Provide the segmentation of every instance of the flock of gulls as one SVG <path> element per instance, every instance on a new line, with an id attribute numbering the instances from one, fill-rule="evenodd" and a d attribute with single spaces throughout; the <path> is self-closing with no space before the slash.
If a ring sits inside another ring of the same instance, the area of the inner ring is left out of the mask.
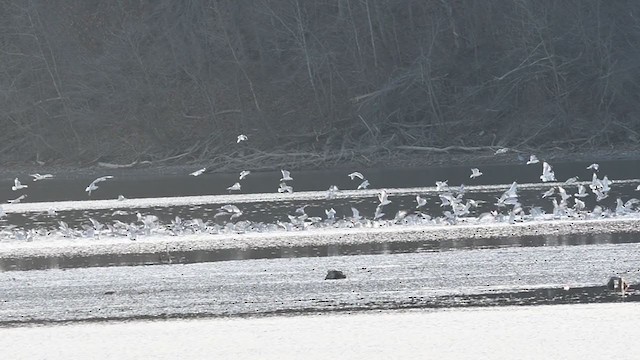
<path id="1" fill-rule="evenodd" d="M 309 204 L 297 208 L 284 219 L 269 223 L 242 220 L 243 212 L 238 206 L 231 204 L 222 205 L 212 219 L 203 220 L 199 218 L 184 220 L 177 216 L 169 223 L 163 225 L 155 215 L 137 213 L 134 222 L 115 220 L 110 224 L 104 224 L 91 217 L 80 229 L 73 228 L 63 221 L 58 221 L 58 228 L 52 231 L 43 229 L 22 229 L 12 225 L 5 226 L 0 233 L 0 240 L 7 239 L 30 241 L 39 236 L 60 235 L 67 238 L 127 237 L 131 240 L 154 234 L 176 235 L 191 234 L 212 234 L 284 231 L 295 231 L 325 228 L 369 228 L 399 225 L 448 225 L 478 223 L 515 223 L 536 220 L 571 219 L 594 219 L 637 214 L 640 200 L 633 198 L 625 202 L 617 197 L 615 208 L 610 209 L 598 204 L 608 197 L 613 183 L 607 176 L 599 177 L 599 165 L 594 163 L 586 168 L 593 172 L 591 181 L 579 181 L 577 176 L 558 183 L 552 165 L 542 160 L 542 171 L 540 178 L 543 183 L 550 183 L 550 188 L 539 196 L 543 199 L 549 199 L 553 206 L 553 212 L 548 214 L 539 206 L 523 207 L 519 199 L 518 185 L 515 181 L 493 203 L 484 207 L 492 209 L 476 216 L 479 205 L 487 202 L 466 198 L 465 186 L 450 187 L 447 180 L 435 182 L 435 189 L 415 196 L 415 204 L 413 208 L 397 211 L 393 217 L 384 215 L 385 206 L 391 203 L 387 189 L 376 190 L 378 203 L 371 217 L 363 216 L 357 208 L 351 206 L 351 214 L 338 217 L 335 208 L 324 209 L 325 216 L 311 216 L 305 211 Z M 290 171 L 282 169 L 277 192 L 284 194 L 293 193 L 293 178 Z M 96 178 L 84 189 L 88 196 L 99 190 L 99 184 L 114 178 L 111 174 Z M 358 181 L 357 190 L 366 189 L 371 185 L 362 173 L 356 171 L 346 175 L 353 181 Z M 239 173 L 238 181 L 226 188 L 231 193 L 242 192 L 242 182 L 252 171 L 245 170 Z M 433 200 L 442 210 L 442 216 L 433 216 L 423 211 L 428 202 Z M 15 192 L 26 192 L 29 186 L 16 178 L 11 189 Z M 325 195 L 326 199 L 334 199 L 340 191 L 337 186 L 331 185 Z M 52 174 L 36 174 L 30 174 L 34 182 L 53 178 Z M 483 175 L 479 168 L 472 168 L 469 178 L 474 179 Z M 208 168 L 202 168 L 188 174 L 195 177 L 206 174 Z M 533 165 L 541 162 L 535 155 L 530 155 L 526 165 Z M 23 193 L 8 202 L 12 204 L 18 203 L 26 198 L 27 194 Z M 585 201 L 586 197 L 593 197 L 596 205 L 588 210 Z M 247 135 L 238 135 L 237 143 L 248 140 Z M 117 210 L 112 215 L 129 215 L 127 211 Z M 0 205 L 0 218 L 7 216 Z M 48 216 L 56 216 L 55 210 L 49 209 Z M 496 154 L 506 153 L 509 149 L 499 149 Z M 121 194 L 117 200 L 126 200 Z M 640 192 L 640 184 L 635 190 Z"/>

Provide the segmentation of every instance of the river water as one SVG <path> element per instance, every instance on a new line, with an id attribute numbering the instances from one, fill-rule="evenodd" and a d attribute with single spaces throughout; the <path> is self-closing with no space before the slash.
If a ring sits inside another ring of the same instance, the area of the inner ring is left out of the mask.
<path id="1" fill-rule="evenodd" d="M 189 357 L 278 358 L 431 358 L 634 358 L 633 354 L 614 344 L 629 343 L 639 334 L 635 327 L 640 277 L 637 193 L 635 189 L 640 182 L 639 161 L 602 162 L 596 177 L 614 180 L 606 198 L 597 201 L 592 193 L 583 199 L 586 209 L 555 214 L 551 199 L 541 195 L 555 186 L 553 198 L 559 203 L 558 185 L 573 197 L 579 184 L 562 184 L 573 175 L 588 188 L 593 174 L 586 163 L 553 164 L 558 182 L 540 182 L 541 165 L 485 166 L 481 178 L 469 179 L 470 168 L 360 170 L 371 183 L 370 190 L 355 190 L 360 181 L 348 179 L 346 171 L 292 172 L 294 194 L 277 194 L 280 172 L 255 173 L 243 180 L 241 194 L 229 194 L 226 188 L 238 180 L 236 174 L 155 177 L 129 176 L 121 169 L 89 197 L 83 190 L 93 180 L 64 177 L 28 183 L 29 189 L 10 191 L 11 179 L 0 190 L 0 198 L 11 199 L 22 193 L 29 195 L 21 204 L 6 204 L 0 224 L 0 346 L 12 358 L 70 358 L 82 353 L 91 358 Z M 463 216 L 449 217 L 435 182 L 447 180 L 452 193 L 470 199 L 479 203 Z M 510 218 L 507 214 L 512 205 L 500 208 L 495 204 L 515 180 L 523 211 Z M 108 226 L 120 222 L 136 229 L 137 238 L 93 228 L 90 218 Z M 605 285 L 610 276 L 622 276 L 633 285 L 624 296 L 608 290 Z M 386 189 L 390 203 L 384 206 L 384 215 L 374 220 L 380 189 Z M 235 204 L 243 214 L 233 220 L 218 214 L 222 205 Z M 306 216 L 320 219 L 302 226 L 292 218 L 303 205 Z M 323 278 L 331 268 L 345 272 L 347 279 L 330 281 Z M 149 215 L 158 217 L 145 235 L 141 219 Z M 176 216 L 193 225 L 176 232 Z M 428 204 L 416 210 L 416 194 L 426 199 Z M 481 216 L 492 211 L 499 215 L 486 223 Z M 355 220 L 351 207 L 359 209 L 363 219 Z M 137 347 L 117 352 L 135 341 Z M 332 184 L 341 190 L 326 192 Z"/>

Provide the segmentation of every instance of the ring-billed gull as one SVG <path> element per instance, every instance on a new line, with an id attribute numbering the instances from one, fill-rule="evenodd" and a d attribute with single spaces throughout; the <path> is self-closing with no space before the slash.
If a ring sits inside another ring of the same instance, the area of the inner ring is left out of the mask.
<path id="1" fill-rule="evenodd" d="M 352 181 L 353 180 L 356 178 L 356 177 L 362 180 L 364 180 L 364 177 L 362 173 L 356 171 L 349 174 L 348 175 Z"/>
<path id="2" fill-rule="evenodd" d="M 325 213 L 327 217 L 328 220 L 333 220 L 335 219 L 336 211 L 334 208 L 331 208 L 327 210 L 325 208 Z"/>
<path id="3" fill-rule="evenodd" d="M 532 154 L 526 164 L 528 165 L 530 164 L 534 164 L 539 163 L 539 160 L 536 155 Z"/>
<path id="4" fill-rule="evenodd" d="M 540 178 L 543 182 L 556 181 L 555 175 L 553 171 L 552 172 L 552 168 L 547 162 L 543 162 L 543 172 Z"/>
<path id="5" fill-rule="evenodd" d="M 288 185 L 284 182 L 280 182 L 278 190 L 279 193 L 293 193 L 293 187 Z"/>
<path id="6" fill-rule="evenodd" d="M 473 168 L 471 169 L 472 173 L 470 176 L 470 178 L 475 178 L 480 176 L 484 174 L 477 168 Z"/>
<path id="7" fill-rule="evenodd" d="M 202 174 L 207 170 L 206 167 L 204 168 L 202 168 L 193 172 L 188 175 L 190 175 L 196 177 L 194 176 L 198 176 Z"/>
<path id="8" fill-rule="evenodd" d="M 234 191 L 240 191 L 241 189 L 241 184 L 238 182 L 237 182 L 232 185 L 228 187 L 227 186 L 227 190 L 229 190 L 229 192 Z"/>
<path id="9" fill-rule="evenodd" d="M 597 172 L 599 169 L 599 164 L 595 163 L 593 163 L 586 168 L 587 169 L 591 169 Z"/>
<path id="10" fill-rule="evenodd" d="M 381 218 L 386 214 L 382 212 L 383 206 L 384 205 L 380 204 L 376 207 L 374 215 L 374 220 L 376 220 Z"/>
<path id="11" fill-rule="evenodd" d="M 90 197 L 93 190 L 94 191 L 98 189 L 97 183 L 101 182 L 114 178 L 114 176 L 108 175 L 107 176 L 103 176 L 96 179 L 86 187 L 85 191 L 87 192 Z"/>
<path id="12" fill-rule="evenodd" d="M 586 187 L 583 185 L 579 185 L 578 188 L 578 192 L 573 195 L 576 197 L 580 197 L 580 198 L 588 196 L 588 194 L 586 191 Z"/>
<path id="13" fill-rule="evenodd" d="M 416 195 L 416 200 L 417 204 L 416 209 L 417 209 L 421 207 L 426 205 L 427 204 L 427 200 L 426 199 L 421 197 L 420 195 Z"/>
<path id="14" fill-rule="evenodd" d="M 53 175 L 51 174 L 44 174 L 42 175 L 38 173 L 34 173 L 36 174 L 30 174 L 31 177 L 33 177 L 33 181 L 43 180 L 48 179 L 53 177 Z"/>
<path id="15" fill-rule="evenodd" d="M 290 172 L 286 170 L 281 170 L 282 176 L 283 177 L 279 180 L 282 182 L 287 181 L 293 181 L 293 179 L 290 175 Z"/>
<path id="16" fill-rule="evenodd" d="M 328 199 L 332 199 L 336 197 L 336 195 L 339 190 L 339 188 L 335 185 L 331 185 L 328 189 L 326 194 L 326 198 Z"/>
<path id="17" fill-rule="evenodd" d="M 351 207 L 352 213 L 352 221 L 354 221 L 356 222 L 361 220 L 362 219 L 362 215 L 361 217 L 359 210 L 354 207 Z"/>
<path id="18" fill-rule="evenodd" d="M 510 149 L 508 148 L 499 148 L 501 149 L 496 150 L 494 154 L 495 155 L 507 153 Z"/>
<path id="19" fill-rule="evenodd" d="M 370 184 L 368 180 L 365 180 L 361 182 L 361 183 L 357 188 L 358 190 L 363 189 L 367 189 L 367 188 Z"/>
<path id="20" fill-rule="evenodd" d="M 447 185 L 448 180 L 444 180 L 446 181 L 436 181 L 436 191 L 447 191 L 449 190 L 448 183 Z"/>
<path id="21" fill-rule="evenodd" d="M 231 204 L 226 204 L 218 209 L 222 211 L 217 213 L 214 217 L 217 217 L 225 215 L 231 215 L 229 220 L 239 217 L 243 214 L 241 210 L 235 205 Z"/>
<path id="22" fill-rule="evenodd" d="M 241 171 L 239 175 L 239 180 L 242 180 L 248 176 L 251 172 L 252 171 L 245 170 L 243 171 Z"/>
<path id="23" fill-rule="evenodd" d="M 28 195 L 24 194 L 15 199 L 10 200 L 6 201 L 11 204 L 14 204 L 22 202 L 20 201 L 27 197 L 27 196 Z"/>
<path id="24" fill-rule="evenodd" d="M 385 189 L 383 189 L 378 193 L 378 197 L 380 204 L 380 206 L 383 206 L 388 204 L 392 202 L 389 200 L 388 199 L 388 194 Z"/>
<path id="25" fill-rule="evenodd" d="M 28 188 L 28 185 L 25 185 L 21 184 L 18 178 L 15 178 L 14 181 L 14 186 L 12 186 L 12 190 L 15 191 L 20 190 L 26 188 Z"/>
<path id="26" fill-rule="evenodd" d="M 237 143 L 241 143 L 240 142 L 248 140 L 248 137 L 246 135 L 242 134 L 241 134 L 237 136 Z"/>

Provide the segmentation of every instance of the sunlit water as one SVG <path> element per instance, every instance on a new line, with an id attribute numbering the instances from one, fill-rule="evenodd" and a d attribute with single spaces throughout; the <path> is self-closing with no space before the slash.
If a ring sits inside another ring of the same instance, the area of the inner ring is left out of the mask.
<path id="1" fill-rule="evenodd" d="M 564 305 L 525 307 L 482 308 L 458 310 L 364 313 L 333 315 L 231 319 L 211 319 L 98 323 L 10 328 L 0 328 L 0 347 L 8 359 L 53 359 L 88 358 L 97 359 L 173 359 L 177 358 L 206 359 L 433 359 L 638 359 L 633 346 L 640 334 L 640 306 L 636 303 Z"/>

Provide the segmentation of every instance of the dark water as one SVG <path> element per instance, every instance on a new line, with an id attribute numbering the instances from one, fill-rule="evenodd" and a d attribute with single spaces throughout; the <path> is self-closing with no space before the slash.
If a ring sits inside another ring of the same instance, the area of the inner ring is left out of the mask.
<path id="1" fill-rule="evenodd" d="M 578 235 L 544 235 L 479 239 L 473 238 L 417 242 L 395 242 L 309 246 L 298 246 L 224 249 L 188 251 L 169 251 L 162 253 L 144 253 L 85 255 L 50 257 L 46 256 L 22 257 L 0 257 L 0 271 L 16 271 L 94 267 L 175 264 L 184 264 L 238 260 L 310 257 L 344 256 L 374 254 L 393 254 L 434 252 L 469 249 L 492 249 L 512 247 L 576 246 L 585 245 L 639 243 L 638 233 L 610 233 L 608 234 Z"/>
<path id="2" fill-rule="evenodd" d="M 205 174 L 197 177 L 189 176 L 130 176 L 124 172 L 113 179 L 98 184 L 100 188 L 89 197 L 84 190 L 90 182 L 99 176 L 110 175 L 108 170 L 97 172 L 95 177 L 74 179 L 54 179 L 32 182 L 28 174 L 16 174 L 24 184 L 28 184 L 30 188 L 15 192 L 11 190 L 13 179 L 6 179 L 4 185 L 0 187 L 0 199 L 14 199 L 22 193 L 28 194 L 27 202 L 116 199 L 120 194 L 128 198 L 171 197 L 203 195 L 228 194 L 226 188 L 238 181 L 238 174 Z M 403 188 L 435 186 L 435 182 L 447 180 L 450 186 L 471 185 L 509 184 L 515 181 L 519 183 L 539 183 L 542 164 L 528 165 L 494 165 L 478 166 L 483 173 L 481 177 L 470 179 L 470 167 L 449 167 L 406 169 L 352 169 L 362 172 L 371 184 L 370 188 Z M 295 191 L 323 191 L 334 185 L 341 189 L 356 189 L 361 180 L 350 180 L 346 175 L 352 171 L 321 170 L 323 171 L 292 171 L 291 176 L 295 179 L 291 183 Z M 242 193 L 272 193 L 277 191 L 281 172 L 254 172 L 242 181 Z M 617 161 L 600 162 L 599 178 L 606 175 L 611 179 L 640 179 L 640 161 Z M 582 161 L 573 163 L 551 163 L 558 181 L 564 181 L 571 177 L 578 176 L 581 181 L 591 181 L 592 171 L 585 168 L 590 164 Z"/>

